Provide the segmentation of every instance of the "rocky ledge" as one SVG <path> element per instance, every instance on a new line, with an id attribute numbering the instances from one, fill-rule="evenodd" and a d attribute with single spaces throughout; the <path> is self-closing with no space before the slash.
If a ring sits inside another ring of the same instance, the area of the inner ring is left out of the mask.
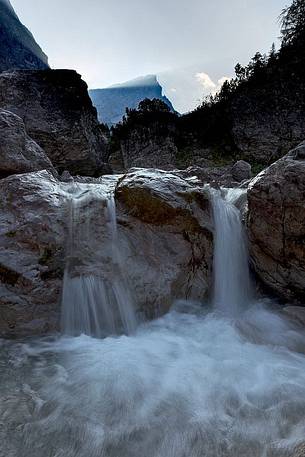
<path id="1" fill-rule="evenodd" d="M 60 181 L 48 171 L 42 171 L 11 176 L 0 180 L 1 210 L 0 239 L 0 336 L 18 336 L 49 333 L 59 329 L 60 304 L 67 242 L 71 223 L 70 203 L 72 198 L 78 199 L 78 218 L 76 226 L 78 233 L 87 233 L 90 226 L 90 237 L 81 237 L 83 245 L 73 255 L 73 274 L 97 274 L 103 276 L 108 274 L 109 264 L 112 260 L 110 248 L 106 206 L 111 192 L 115 192 L 118 228 L 118 241 L 126 279 L 132 288 L 138 312 L 150 317 L 166 312 L 175 298 L 203 299 L 208 292 L 211 279 L 212 253 L 212 223 L 208 196 L 203 189 L 198 187 L 196 180 L 186 179 L 164 171 L 137 169 L 125 175 L 107 176 L 97 179 L 87 179 L 65 182 Z"/>

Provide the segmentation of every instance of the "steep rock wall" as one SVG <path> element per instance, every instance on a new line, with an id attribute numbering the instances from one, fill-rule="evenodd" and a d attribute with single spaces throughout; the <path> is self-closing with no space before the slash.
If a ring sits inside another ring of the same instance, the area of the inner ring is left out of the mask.
<path id="1" fill-rule="evenodd" d="M 107 159 L 108 153 L 107 141 L 98 123 L 96 111 L 92 104 L 87 91 L 87 85 L 75 71 L 69 70 L 59 70 L 29 71 L 23 71 L 3 72 L 0 76 L 0 108 L 13 112 L 23 119 L 26 129 L 31 138 L 40 145 L 59 172 L 67 170 L 74 174 L 93 176 L 101 174 L 105 171 L 104 163 Z"/>

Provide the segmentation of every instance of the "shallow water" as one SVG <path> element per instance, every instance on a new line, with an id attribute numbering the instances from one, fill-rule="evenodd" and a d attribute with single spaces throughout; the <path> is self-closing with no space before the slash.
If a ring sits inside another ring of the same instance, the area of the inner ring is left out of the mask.
<path id="1" fill-rule="evenodd" d="M 32 340 L 25 342 L 1 341 L 0 372 L 1 399 L 0 408 L 0 457 L 173 457 L 263 457 L 288 456 L 295 445 L 305 439 L 305 333 L 258 302 L 237 320 L 227 319 L 193 304 L 179 303 L 168 315 L 139 327 L 133 335 L 95 339 L 87 336 Z"/>
<path id="2" fill-rule="evenodd" d="M 251 302 L 246 241 L 238 212 L 232 204 L 237 192 L 222 195 L 222 191 L 214 191 L 213 196 L 215 228 L 214 291 L 214 312 L 204 305 L 182 302 L 176 303 L 171 312 L 158 320 L 129 328 L 131 334 L 97 339 L 87 336 L 34 339 L 21 342 L 0 341 L 0 457 L 286 457 L 291 456 L 295 447 L 305 441 L 305 330 L 288 321 L 270 302 Z M 67 284 L 67 300 L 63 299 L 63 322 L 71 323 L 71 333 L 103 334 L 102 322 L 108 331 L 117 331 L 112 319 L 106 319 L 113 306 L 113 300 L 107 301 L 100 281 L 87 274 L 85 282 L 81 275 L 75 284 Z M 91 266 L 95 244 L 86 224 L 85 235 L 71 238 L 71 260 L 76 253 Z M 120 284 L 115 304 L 124 306 L 129 288 L 117 267 L 111 281 L 112 289 L 118 280 Z M 120 267 L 119 254 L 116 242 L 115 207 L 111 206 L 110 219 L 113 234 L 111 258 Z M 98 310 L 103 319 L 95 319 Z M 126 310 L 122 309 L 119 315 L 123 316 Z"/>

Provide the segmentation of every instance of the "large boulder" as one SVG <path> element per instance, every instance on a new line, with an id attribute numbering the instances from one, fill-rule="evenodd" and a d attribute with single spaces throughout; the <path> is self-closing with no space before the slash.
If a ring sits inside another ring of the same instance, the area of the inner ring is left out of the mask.
<path id="1" fill-rule="evenodd" d="M 121 231 L 126 240 L 126 269 L 130 274 L 136 297 L 137 302 L 147 315 L 156 315 L 156 310 L 167 311 L 174 299 L 183 299 L 202 300 L 207 294 L 210 286 L 213 249 L 212 224 L 210 210 L 209 195 L 191 182 L 164 171 L 142 169 L 133 171 L 120 180 L 116 189 L 116 198 L 118 205 L 119 223 L 122 222 Z"/>
<path id="2" fill-rule="evenodd" d="M 64 266 L 63 261 L 63 249 L 65 238 L 65 227 L 63 223 L 62 209 L 66 198 L 57 181 L 52 174 L 46 171 L 16 175 L 0 180 L 1 209 L 0 218 L 0 335 L 23 335 L 47 332 L 56 328 L 58 317 L 58 303 Z"/>
<path id="3" fill-rule="evenodd" d="M 238 160 L 232 167 L 232 171 L 231 169 L 233 179 L 238 182 L 242 182 L 242 181 L 251 179 L 252 175 L 251 169 L 251 165 L 247 162 L 243 160 Z"/>
<path id="4" fill-rule="evenodd" d="M 28 133 L 43 149 L 56 168 L 60 172 L 67 170 L 74 174 L 94 176 L 103 173 L 108 152 L 106 139 L 98 123 L 96 110 L 93 106 L 87 92 L 87 85 L 75 71 L 65 70 L 27 70 L 21 71 L 4 72 L 0 74 L 0 108 L 13 112 L 23 119 Z"/>
<path id="5" fill-rule="evenodd" d="M 288 300 L 297 299 L 304 301 L 305 296 L 305 157 L 300 146 L 259 174 L 250 184 L 248 194 L 249 211 L 248 216 L 248 230 L 251 256 L 254 268 L 260 279 L 276 293 Z"/>
<path id="6" fill-rule="evenodd" d="M 50 173 L 46 171 L 11 176 L 0 181 L 1 208 L 0 225 L 0 336 L 17 336 L 48 333 L 59 329 L 61 296 L 66 255 L 69 263 L 69 272 L 73 278 L 96 275 L 111 281 L 116 261 L 112 249 L 113 234 L 109 229 L 109 195 L 114 193 L 117 207 L 116 215 L 118 230 L 117 239 L 122 269 L 133 295 L 134 305 L 138 312 L 149 317 L 157 316 L 167 311 L 175 299 L 185 299 L 202 300 L 206 296 L 211 280 L 212 252 L 212 223 L 208 195 L 193 182 L 165 172 L 149 170 L 134 170 L 127 175 L 107 176 L 97 179 L 60 182 Z M 73 230 L 73 251 L 66 250 Z M 73 199 L 76 206 L 70 206 Z"/>
<path id="7" fill-rule="evenodd" d="M 33 140 L 27 134 L 23 120 L 18 116 L 8 111 L 0 109 L 0 179 L 11 174 L 48 169 L 54 171 L 53 166 L 41 147 Z"/>

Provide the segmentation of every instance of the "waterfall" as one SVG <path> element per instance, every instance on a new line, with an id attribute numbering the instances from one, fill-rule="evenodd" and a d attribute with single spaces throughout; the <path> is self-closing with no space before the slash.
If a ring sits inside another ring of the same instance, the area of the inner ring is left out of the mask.
<path id="1" fill-rule="evenodd" d="M 124 275 L 123 262 L 129 250 L 128 242 L 117 220 L 115 201 L 108 186 L 73 185 L 67 195 L 69 230 L 63 297 L 63 328 L 66 337 L 10 341 L 0 340 L 0 455 L 30 457 L 52 456 L 63 457 L 200 457 L 284 457 L 302 455 L 305 433 L 305 341 L 304 328 L 286 318 L 284 312 L 268 310 L 268 302 L 255 302 L 240 316 L 251 296 L 246 243 L 239 212 L 235 205 L 241 190 L 210 190 L 215 222 L 214 293 L 215 313 L 195 304 L 173 309 L 160 318 L 141 326 L 132 336 L 102 337 L 124 331 L 129 334 L 135 327 L 132 292 Z M 101 338 L 91 338 L 86 335 L 93 335 Z"/>
<path id="2" fill-rule="evenodd" d="M 250 300 L 250 279 L 248 259 L 247 241 L 241 219 L 240 212 L 234 204 L 244 191 L 240 189 L 226 189 L 218 190 L 212 189 L 212 203 L 214 218 L 215 229 L 214 244 L 214 256 L 213 267 L 214 275 L 213 302 L 215 309 L 225 314 L 233 317 L 238 315 L 247 305 Z"/>
<path id="3" fill-rule="evenodd" d="M 85 334 L 100 337 L 123 332 L 128 334 L 134 331 L 137 325 L 132 296 L 123 272 L 116 218 L 116 209 L 113 194 L 102 194 L 92 186 L 92 190 L 87 186 L 80 192 L 81 186 L 77 186 L 77 193 L 74 189 L 68 200 L 69 228 L 66 263 L 62 297 L 62 332 L 69 335 L 76 335 Z M 101 215 L 100 220 L 95 219 L 99 214 Z"/>

